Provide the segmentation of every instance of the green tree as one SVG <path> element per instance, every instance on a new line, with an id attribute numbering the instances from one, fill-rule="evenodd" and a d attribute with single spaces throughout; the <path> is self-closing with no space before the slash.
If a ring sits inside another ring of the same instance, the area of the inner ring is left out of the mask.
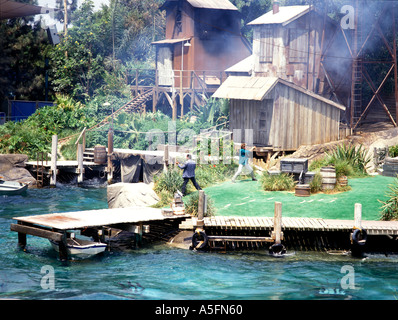
<path id="1" fill-rule="evenodd" d="M 45 96 L 45 74 L 46 68 L 45 63 L 46 55 L 50 47 L 45 30 L 41 28 L 40 21 L 34 22 L 27 18 L 19 18 L 0 21 L 0 105 L 7 98 L 11 98 L 31 100 L 44 100 Z"/>
<path id="2" fill-rule="evenodd" d="M 52 83 L 54 91 L 66 94 L 70 94 L 74 97 L 80 100 L 87 100 L 103 82 L 104 68 L 103 62 L 106 55 L 109 55 L 109 17 L 104 16 L 101 12 L 94 13 L 93 8 L 93 2 L 90 0 L 86 0 L 74 14 L 72 20 L 73 26 L 68 31 L 68 35 L 66 38 L 62 37 L 61 42 L 51 51 L 52 75 Z"/>

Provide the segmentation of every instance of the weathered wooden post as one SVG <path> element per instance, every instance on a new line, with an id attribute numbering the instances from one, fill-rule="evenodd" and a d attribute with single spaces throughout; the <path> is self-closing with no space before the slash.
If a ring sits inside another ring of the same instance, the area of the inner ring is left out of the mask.
<path id="1" fill-rule="evenodd" d="M 351 252 L 352 256 L 358 257 L 362 257 L 363 256 L 364 248 L 366 244 L 367 237 L 367 233 L 365 229 L 362 228 L 362 205 L 358 203 L 355 204 L 354 215 L 354 224 L 352 233 L 350 234 L 351 246 Z"/>
<path id="2" fill-rule="evenodd" d="M 356 203 L 355 205 L 354 214 L 354 229 L 362 229 L 362 205 L 360 203 Z"/>
<path id="3" fill-rule="evenodd" d="M 197 221 L 197 225 L 195 226 L 203 228 L 204 224 L 204 217 L 206 200 L 206 196 L 204 191 L 199 189 L 198 211 Z"/>
<path id="4" fill-rule="evenodd" d="M 50 187 L 54 187 L 56 186 L 57 166 L 57 147 L 58 139 L 57 135 L 53 135 L 52 138 L 52 143 L 51 162 L 51 170 L 50 183 Z"/>
<path id="5" fill-rule="evenodd" d="M 59 247 L 59 257 L 61 261 L 67 261 L 68 259 L 67 242 L 67 237 L 66 230 L 63 234 L 62 238 L 58 245 Z"/>
<path id="6" fill-rule="evenodd" d="M 280 255 L 286 253 L 286 248 L 282 245 L 281 240 L 283 239 L 282 228 L 282 203 L 280 202 L 275 202 L 274 211 L 274 226 L 272 234 L 272 238 L 274 238 L 274 243 L 269 249 L 269 253 L 275 255 Z"/>
<path id="7" fill-rule="evenodd" d="M 78 185 L 82 183 L 83 183 L 84 174 L 83 159 L 83 145 L 79 143 L 78 145 L 77 154 L 77 159 L 78 165 L 77 169 L 78 179 Z"/>
<path id="8" fill-rule="evenodd" d="M 275 202 L 274 211 L 274 228 L 275 240 L 275 244 L 281 244 L 281 230 L 282 222 L 281 224 L 282 216 L 282 203 L 280 202 Z"/>
<path id="9" fill-rule="evenodd" d="M 26 233 L 20 232 L 18 232 L 18 244 L 19 248 L 24 249 L 25 249 L 27 242 L 27 237 Z M 21 224 L 20 220 L 19 222 L 18 220 L 18 224 Z"/>
<path id="10" fill-rule="evenodd" d="M 208 238 L 205 232 L 204 227 L 204 215 L 206 211 L 206 196 L 203 190 L 199 190 L 198 212 L 195 232 L 194 233 L 192 237 L 192 245 L 189 249 L 202 250 L 206 250 L 208 247 L 209 243 Z"/>
<path id="11" fill-rule="evenodd" d="M 169 146 L 168 144 L 164 146 L 164 157 L 163 161 L 164 165 L 164 171 L 167 171 L 168 170 L 169 160 Z"/>
<path id="12" fill-rule="evenodd" d="M 108 132 L 108 144 L 107 163 L 107 180 L 108 184 L 111 184 L 113 179 L 113 166 L 112 162 L 113 148 L 113 129 L 110 128 Z"/>

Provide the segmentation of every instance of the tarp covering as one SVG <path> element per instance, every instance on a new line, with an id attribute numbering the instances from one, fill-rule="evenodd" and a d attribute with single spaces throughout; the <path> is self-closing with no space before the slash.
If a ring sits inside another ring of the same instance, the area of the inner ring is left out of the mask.
<path id="1" fill-rule="evenodd" d="M 130 154 L 118 154 L 118 159 L 120 160 L 121 174 L 121 181 L 127 183 L 138 183 L 142 179 L 143 182 L 147 184 L 153 182 L 153 176 L 162 172 L 163 168 L 163 163 L 159 160 L 163 160 L 157 156 L 145 155 L 145 156 Z"/>

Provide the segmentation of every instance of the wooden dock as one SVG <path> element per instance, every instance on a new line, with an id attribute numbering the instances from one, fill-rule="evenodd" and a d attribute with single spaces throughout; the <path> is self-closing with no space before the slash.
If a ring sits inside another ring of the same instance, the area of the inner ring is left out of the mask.
<path id="1" fill-rule="evenodd" d="M 178 229 L 178 224 L 191 215 L 182 215 L 164 214 L 161 209 L 146 207 L 130 207 L 126 208 L 91 210 L 74 212 L 56 213 L 12 218 L 17 221 L 17 224 L 11 224 L 10 229 L 18 233 L 18 242 L 21 247 L 26 247 L 26 235 L 31 235 L 40 237 L 55 241 L 55 242 L 64 243 L 66 249 L 66 242 L 69 230 L 91 230 L 100 235 L 104 239 L 107 229 L 112 228 L 116 228 L 132 232 L 142 237 L 144 232 L 150 233 L 152 231 L 143 231 L 150 228 L 153 223 L 156 231 L 160 224 L 170 225 L 170 221 L 175 224 L 175 229 Z M 60 256 L 61 260 L 67 260 L 67 253 L 60 250 Z"/>
<path id="2" fill-rule="evenodd" d="M 205 229 L 224 230 L 261 230 L 268 231 L 273 229 L 274 225 L 274 217 L 259 217 L 237 216 L 214 216 L 212 217 L 204 217 L 204 223 Z M 326 232 L 339 231 L 352 231 L 355 225 L 354 220 L 340 220 L 316 218 L 304 218 L 282 217 L 282 230 L 307 231 L 322 231 Z M 368 235 L 398 235 L 398 221 L 370 221 L 362 220 L 362 227 L 367 230 Z M 197 223 L 197 218 L 193 217 L 184 221 L 180 224 L 180 229 L 185 230 L 193 230 Z"/>

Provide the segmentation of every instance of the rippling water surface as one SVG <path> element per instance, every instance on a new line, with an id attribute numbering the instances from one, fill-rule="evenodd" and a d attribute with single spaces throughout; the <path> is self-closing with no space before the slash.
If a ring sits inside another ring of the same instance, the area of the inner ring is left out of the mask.
<path id="1" fill-rule="evenodd" d="M 46 239 L 28 236 L 27 240 L 28 244 L 25 252 L 17 248 L 17 233 L 10 231 L 10 224 L 14 222 L 13 217 L 37 214 L 106 208 L 106 188 L 80 188 L 61 185 L 54 189 L 29 190 L 27 196 L 0 197 L 0 298 L 37 299 L 214 299 L 279 299 L 283 300 L 300 299 L 398 299 L 397 256 L 371 255 L 364 259 L 355 259 L 348 256 L 332 256 L 325 253 L 313 252 L 297 252 L 293 255 L 283 258 L 274 258 L 261 251 L 229 253 L 198 253 L 187 250 L 172 248 L 165 244 L 160 244 L 128 252 L 110 252 L 85 260 L 71 261 L 65 264 L 60 262 Z M 54 288 L 47 289 L 41 285 L 49 267 L 54 270 Z"/>

